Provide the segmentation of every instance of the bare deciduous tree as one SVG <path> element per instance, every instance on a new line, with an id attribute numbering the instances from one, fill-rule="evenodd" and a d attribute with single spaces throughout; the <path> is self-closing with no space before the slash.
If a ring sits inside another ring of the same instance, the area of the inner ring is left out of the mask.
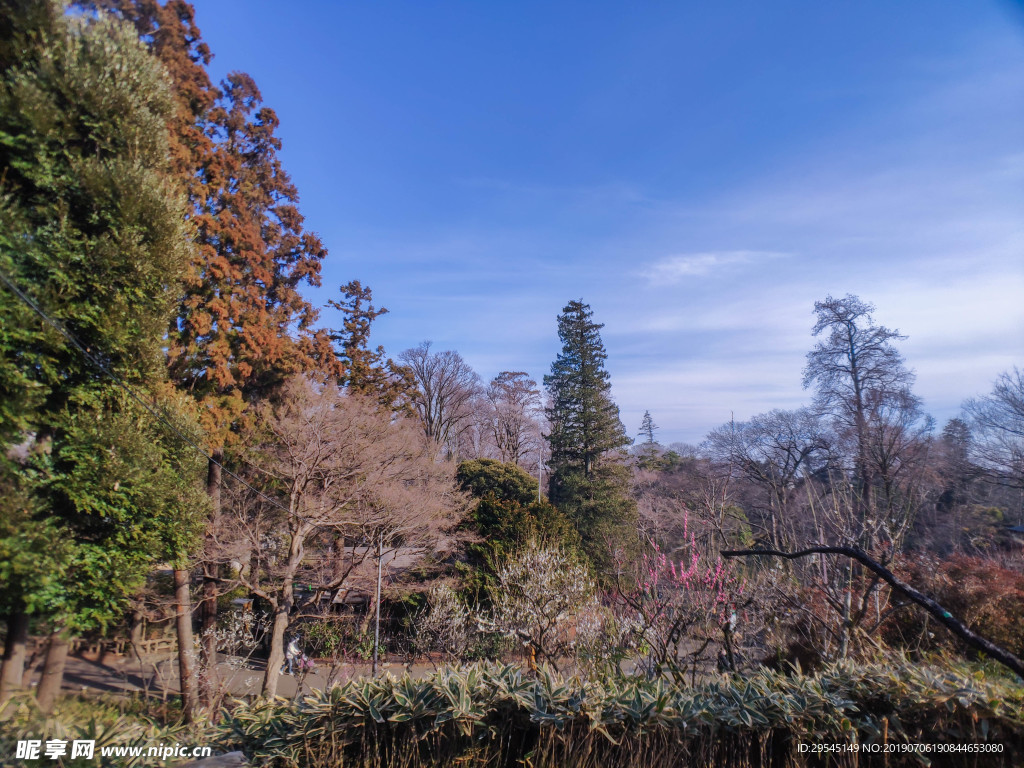
<path id="1" fill-rule="evenodd" d="M 740 557 L 779 557 L 789 559 L 797 559 L 813 555 L 838 554 L 856 560 L 889 585 L 901 595 L 924 609 L 940 624 L 944 626 L 973 648 L 992 657 L 1018 676 L 1024 676 L 1024 661 L 1006 649 L 973 631 L 963 622 L 957 619 L 941 605 L 897 577 L 889 570 L 862 551 L 855 548 L 813 545 L 797 552 L 786 552 L 775 550 L 746 550 L 722 551 L 722 556 L 727 558 Z"/>
<path id="2" fill-rule="evenodd" d="M 239 582 L 272 606 L 271 644 L 262 693 L 273 697 L 284 656 L 284 637 L 296 609 L 340 588 L 358 562 L 351 554 L 359 549 L 361 558 L 380 556 L 384 546 L 437 546 L 442 533 L 461 509 L 461 496 L 454 488 L 452 465 L 435 461 L 415 423 L 381 410 L 372 399 L 342 393 L 334 383 L 320 384 L 299 377 L 289 382 L 278 398 L 260 408 L 255 420 L 253 458 L 270 480 L 264 483 L 264 496 L 240 488 L 219 532 L 221 561 L 233 563 Z M 345 547 L 346 540 L 362 546 Z"/>
<path id="3" fill-rule="evenodd" d="M 536 381 L 523 371 L 503 371 L 491 381 L 486 391 L 486 397 L 491 406 L 490 427 L 501 462 L 511 462 L 522 465 L 529 452 L 536 451 L 540 432 L 539 422 L 541 402 L 540 392 Z"/>
<path id="4" fill-rule="evenodd" d="M 1019 489 L 1024 487 L 1024 371 L 1015 367 L 997 376 L 991 393 L 965 402 L 964 411 L 971 427 L 972 440 L 970 448 L 970 457 L 976 464 L 984 469 L 988 478 L 995 482 Z"/>
<path id="5" fill-rule="evenodd" d="M 872 526 L 868 519 L 881 509 L 890 517 L 913 508 L 908 504 L 906 490 L 931 428 L 931 421 L 921 413 L 920 401 L 910 390 L 915 377 L 891 342 L 907 338 L 897 331 L 875 324 L 872 318 L 874 306 L 850 294 L 841 299 L 830 297 L 815 303 L 816 320 L 812 335 L 828 334 L 808 355 L 804 376 L 804 387 L 815 387 L 815 405 L 830 417 L 840 444 L 845 442 L 850 464 L 850 476 L 855 492 L 856 512 L 865 524 L 852 543 L 872 550 L 876 542 L 868 536 Z M 900 525 L 905 529 L 909 521 L 904 519 Z"/>
<path id="6" fill-rule="evenodd" d="M 425 435 L 452 456 L 456 454 L 460 433 L 470 426 L 474 402 L 481 393 L 480 378 L 457 352 L 449 350 L 436 353 L 430 351 L 431 342 L 425 341 L 418 346 L 404 351 L 399 356 L 399 361 L 411 370 L 416 384 L 416 391 L 412 393 L 414 407 L 421 420 Z"/>
<path id="7" fill-rule="evenodd" d="M 712 459 L 729 468 L 734 475 L 744 479 L 762 491 L 754 505 L 763 513 L 765 532 L 776 547 L 788 542 L 787 534 L 792 517 L 794 502 L 798 501 L 802 484 L 827 458 L 828 439 L 821 421 L 813 411 L 802 408 L 794 411 L 776 410 L 752 417 L 748 422 L 731 422 L 711 432 L 705 444 L 705 451 Z"/>

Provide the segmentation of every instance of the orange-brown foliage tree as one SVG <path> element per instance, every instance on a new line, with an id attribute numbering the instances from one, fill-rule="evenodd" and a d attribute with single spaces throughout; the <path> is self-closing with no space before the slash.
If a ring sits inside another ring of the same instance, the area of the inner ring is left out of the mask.
<path id="1" fill-rule="evenodd" d="M 320 267 L 327 251 L 317 236 L 307 231 L 297 205 L 299 195 L 276 155 L 282 144 L 275 134 L 279 121 L 274 111 L 265 105 L 254 81 L 247 74 L 234 72 L 217 89 L 205 69 L 212 57 L 196 23 L 194 7 L 182 0 L 78 0 L 82 8 L 110 12 L 132 23 L 167 69 L 174 86 L 177 108 L 171 122 L 171 154 L 176 175 L 188 201 L 189 217 L 195 230 L 195 246 L 179 309 L 168 333 L 168 360 L 171 379 L 196 399 L 212 456 L 207 485 L 214 521 L 221 512 L 221 464 L 249 402 L 281 384 L 290 374 L 317 369 L 336 377 L 343 373 L 327 332 L 314 327 L 318 312 L 299 293 L 301 285 L 320 285 Z M 208 661 L 217 654 L 214 639 L 218 574 L 206 567 L 202 607 L 203 631 L 210 638 L 203 646 Z M 178 572 L 176 580 L 183 583 L 187 576 Z"/>

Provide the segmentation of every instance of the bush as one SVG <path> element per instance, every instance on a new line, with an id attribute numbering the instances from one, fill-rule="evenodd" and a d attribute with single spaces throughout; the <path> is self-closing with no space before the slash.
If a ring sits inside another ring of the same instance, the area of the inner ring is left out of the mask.
<path id="1" fill-rule="evenodd" d="M 489 665 L 439 670 L 427 679 L 396 678 L 363 679 L 311 695 L 299 702 L 274 702 L 238 707 L 222 723 L 220 741 L 223 749 L 243 749 L 259 766 L 322 766 L 405 767 L 453 765 L 599 766 L 603 768 L 680 766 L 820 765 L 822 756 L 798 751 L 798 744 L 1000 744 L 1002 753 L 981 755 L 977 764 L 1009 766 L 1024 746 L 1024 689 L 962 666 L 951 669 L 923 668 L 899 662 L 889 666 L 830 665 L 817 675 L 785 675 L 763 670 L 745 677 L 722 677 L 694 687 L 676 686 L 661 680 L 610 678 L 599 680 L 560 679 L 543 670 L 534 678 L 515 666 Z M 861 753 L 860 766 L 915 764 L 906 752 L 887 753 L 880 749 L 876 759 Z M 932 756 L 932 765 L 960 764 L 965 761 Z"/>
<path id="2" fill-rule="evenodd" d="M 353 648 L 358 642 L 357 625 L 350 621 L 323 617 L 297 625 L 293 629 L 301 632 L 303 637 L 303 649 L 308 655 L 323 658 L 333 658 L 343 655 L 348 648 Z"/>
<path id="3" fill-rule="evenodd" d="M 447 584 L 439 584 L 432 587 L 428 594 L 426 607 L 413 620 L 414 638 L 414 646 L 417 652 L 423 654 L 439 654 L 448 661 L 464 657 L 467 650 L 473 640 L 474 630 L 472 618 L 467 607 L 455 592 Z"/>
<path id="4" fill-rule="evenodd" d="M 367 632 L 361 632 L 358 623 L 344 619 L 324 617 L 292 626 L 292 630 L 300 634 L 302 650 L 308 655 L 329 660 L 359 659 L 365 661 L 372 658 L 374 637 L 372 629 Z M 382 631 L 381 644 L 378 648 L 379 655 L 384 656 L 387 651 L 385 644 L 386 638 Z M 385 628 L 382 621 L 382 630 Z"/>
<path id="5" fill-rule="evenodd" d="M 1006 568 L 991 559 L 958 555 L 943 559 L 930 555 L 920 555 L 905 560 L 900 575 L 921 591 L 934 599 L 974 631 L 1019 656 L 1024 656 L 1024 579 L 1024 574 Z M 928 650 L 962 648 L 961 642 L 917 607 L 907 607 L 895 615 L 885 626 L 884 637 L 888 642 Z"/>
<path id="6" fill-rule="evenodd" d="M 102 747 L 148 747 L 160 744 L 179 744 L 191 747 L 211 745 L 216 737 L 215 727 L 206 722 L 187 724 L 180 723 L 177 702 L 171 704 L 132 697 L 107 696 L 87 699 L 74 696 L 66 696 L 59 699 L 52 716 L 43 716 L 30 698 L 17 702 L 14 711 L 6 710 L 7 721 L 0 724 L 0 765 L 60 765 L 66 768 L 162 768 L 168 764 L 163 757 L 144 755 L 132 758 L 121 756 L 101 756 Z M 95 755 L 93 759 L 64 757 L 60 761 L 45 759 L 30 762 L 14 760 L 18 740 L 60 739 L 69 742 L 78 739 L 95 740 Z"/>

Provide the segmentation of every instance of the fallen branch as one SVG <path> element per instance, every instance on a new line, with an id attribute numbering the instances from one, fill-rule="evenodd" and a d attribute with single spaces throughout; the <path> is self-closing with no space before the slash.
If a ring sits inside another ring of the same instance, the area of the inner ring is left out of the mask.
<path id="1" fill-rule="evenodd" d="M 846 556 L 859 562 L 878 576 L 904 597 L 924 608 L 939 622 L 974 649 L 983 652 L 1024 679 L 1024 662 L 1017 656 L 974 632 L 938 603 L 899 579 L 891 572 L 860 549 L 851 547 L 815 545 L 796 552 L 760 549 L 722 551 L 721 556 L 725 558 L 750 556 L 767 557 L 780 557 L 792 560 L 815 554 L 837 554 Z"/>

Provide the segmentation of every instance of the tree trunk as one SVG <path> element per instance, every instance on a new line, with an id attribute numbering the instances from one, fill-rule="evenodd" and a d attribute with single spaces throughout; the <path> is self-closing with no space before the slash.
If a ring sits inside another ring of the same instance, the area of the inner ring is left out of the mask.
<path id="1" fill-rule="evenodd" d="M 294 602 L 294 587 L 295 575 L 303 559 L 303 547 L 306 531 L 301 527 L 292 531 L 287 565 L 282 576 L 282 584 L 278 599 L 274 603 L 274 618 L 271 635 L 271 642 L 261 694 L 265 698 L 275 697 L 280 674 L 280 669 L 284 661 L 284 637 L 290 622 L 290 617 Z M 293 510 L 297 507 L 297 495 L 293 493 L 290 505 Z"/>
<path id="2" fill-rule="evenodd" d="M 370 626 L 373 619 L 376 607 L 376 603 L 374 594 L 369 595 L 365 614 L 359 624 L 359 632 L 361 637 L 365 637 L 369 632 Z"/>
<path id="3" fill-rule="evenodd" d="M 7 621 L 7 634 L 2 663 L 0 667 L 0 708 L 16 693 L 21 690 L 25 662 L 29 623 L 29 615 L 22 610 L 16 610 L 9 615 Z"/>
<path id="4" fill-rule="evenodd" d="M 852 580 L 851 569 L 848 568 L 842 604 L 839 658 L 844 660 L 848 658 L 852 632 L 852 591 L 853 587 Z"/>
<path id="5" fill-rule="evenodd" d="M 272 627 L 270 651 L 268 657 L 261 694 L 265 698 L 273 698 L 276 694 L 281 668 L 285 660 L 284 651 L 284 637 L 289 623 L 288 608 L 283 603 L 276 608 Z"/>
<path id="6" fill-rule="evenodd" d="M 31 686 L 31 682 L 35 672 L 39 665 L 44 659 L 46 654 L 46 646 L 36 645 L 33 649 L 31 654 L 28 654 L 25 663 L 21 686 L 22 688 L 28 690 Z"/>
<path id="7" fill-rule="evenodd" d="M 133 648 L 137 647 L 140 642 L 144 639 L 145 621 L 145 614 L 136 607 L 132 612 L 130 624 L 129 641 Z"/>
<path id="8" fill-rule="evenodd" d="M 178 648 L 179 682 L 182 699 L 183 720 L 188 723 L 193 721 L 198 700 L 196 679 L 193 661 L 192 607 L 189 588 L 190 584 L 190 571 L 183 569 L 174 569 L 174 576 L 177 644 Z"/>
<path id="9" fill-rule="evenodd" d="M 212 699 L 215 682 L 217 663 L 217 644 L 216 631 L 218 611 L 217 604 L 217 581 L 209 566 L 204 566 L 204 577 L 202 589 L 203 596 L 200 608 L 200 644 L 202 659 L 202 673 L 200 681 L 200 695 L 203 706 L 210 706 Z"/>
<path id="10" fill-rule="evenodd" d="M 61 689 L 69 648 L 69 640 L 64 631 L 59 630 L 52 633 L 49 639 L 45 661 L 37 692 L 37 703 L 42 713 L 47 714 L 51 713 Z"/>
<path id="11" fill-rule="evenodd" d="M 200 682 L 200 693 L 202 704 L 208 707 L 212 704 L 214 682 L 217 664 L 217 645 L 216 632 L 218 612 L 217 600 L 218 596 L 217 567 L 215 563 L 206 562 L 204 566 L 203 596 L 200 606 L 200 641 L 204 673 Z M 207 492 L 211 502 L 211 528 L 216 526 L 221 512 L 221 500 L 223 449 L 215 449 L 208 465 Z M 210 543 L 209 533 L 206 544 Z"/>

